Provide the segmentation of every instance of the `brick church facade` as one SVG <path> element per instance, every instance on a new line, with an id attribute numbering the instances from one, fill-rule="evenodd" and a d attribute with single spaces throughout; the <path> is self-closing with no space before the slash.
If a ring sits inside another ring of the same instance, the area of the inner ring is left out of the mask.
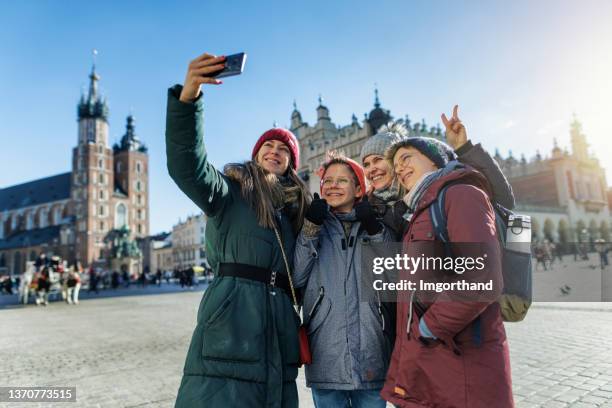
<path id="1" fill-rule="evenodd" d="M 146 237 L 149 232 L 149 190 L 147 149 L 136 136 L 133 115 L 128 115 L 125 133 L 118 144 L 109 147 L 108 105 L 98 91 L 99 76 L 93 67 L 90 76 L 88 95 L 81 95 L 77 108 L 78 130 L 78 141 L 72 152 L 72 171 L 0 189 L 0 273 L 18 274 L 24 270 L 26 261 L 32 260 L 42 252 L 52 255 L 60 255 L 70 263 L 79 262 L 86 266 L 105 257 L 106 244 L 103 239 L 110 230 L 126 226 L 130 229 L 132 238 Z"/>

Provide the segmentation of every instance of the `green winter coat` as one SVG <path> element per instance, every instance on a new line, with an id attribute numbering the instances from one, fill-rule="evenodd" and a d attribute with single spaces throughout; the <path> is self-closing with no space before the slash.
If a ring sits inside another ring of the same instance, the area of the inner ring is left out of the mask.
<path id="1" fill-rule="evenodd" d="M 206 247 L 209 262 L 215 273 L 215 278 L 204 294 L 199 307 L 196 326 L 187 355 L 182 379 L 175 407 L 298 407 L 296 380 L 299 351 L 297 332 L 299 321 L 294 311 L 290 298 L 283 290 L 255 281 L 232 277 L 218 277 L 219 263 L 241 263 L 286 273 L 283 258 L 273 230 L 263 228 L 258 225 L 255 213 L 240 196 L 240 185 L 214 168 L 208 160 L 203 141 L 203 104 L 201 98 L 193 103 L 182 103 L 178 98 L 182 87 L 176 86 L 168 91 L 166 134 L 167 165 L 170 175 L 185 194 L 207 214 Z M 288 259 L 293 259 L 295 240 L 289 220 L 285 216 L 281 220 L 281 234 Z"/>

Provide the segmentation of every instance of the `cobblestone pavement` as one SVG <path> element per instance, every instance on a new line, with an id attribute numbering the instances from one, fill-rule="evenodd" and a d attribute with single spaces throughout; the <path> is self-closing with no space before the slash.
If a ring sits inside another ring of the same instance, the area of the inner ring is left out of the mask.
<path id="1" fill-rule="evenodd" d="M 0 311 L 0 386 L 77 386 L 77 404 L 55 404 L 56 407 L 172 407 L 180 380 L 182 367 L 202 292 L 186 292 L 158 295 L 93 299 L 72 307 L 59 301 L 45 308 L 27 307 Z M 518 407 L 612 407 L 612 304 L 536 304 L 524 322 L 506 325 L 510 344 L 515 396 Z M 312 401 L 301 372 L 299 380 L 301 407 L 312 407 Z M 51 406 L 47 404 L 0 404 L 0 407 Z"/>

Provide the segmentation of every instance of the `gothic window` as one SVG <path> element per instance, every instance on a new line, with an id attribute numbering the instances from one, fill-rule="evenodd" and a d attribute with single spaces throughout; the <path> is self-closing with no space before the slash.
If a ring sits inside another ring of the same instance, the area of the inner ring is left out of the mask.
<path id="1" fill-rule="evenodd" d="M 99 206 L 99 210 L 98 214 L 99 216 L 103 216 L 104 214 L 104 208 L 103 206 Z"/>
<path id="2" fill-rule="evenodd" d="M 140 224 L 137 225 L 137 230 L 140 235 L 142 232 L 142 225 Z"/>
<path id="3" fill-rule="evenodd" d="M 105 223 L 102 221 L 100 221 L 99 228 L 100 232 L 104 232 L 105 227 Z"/>
<path id="4" fill-rule="evenodd" d="M 104 161 L 101 159 L 99 159 L 98 163 L 98 167 L 102 169 L 104 168 Z"/>
<path id="5" fill-rule="evenodd" d="M 138 209 L 137 212 L 137 218 L 138 220 L 142 220 L 143 218 L 142 210 Z"/>
<path id="6" fill-rule="evenodd" d="M 137 202 L 139 205 L 142 204 L 142 200 L 141 195 L 137 195 Z"/>
<path id="7" fill-rule="evenodd" d="M 136 162 L 136 171 L 137 173 L 141 173 L 141 164 L 138 160 L 138 162 Z"/>
<path id="8" fill-rule="evenodd" d="M 100 200 L 104 200 L 104 190 L 100 190 L 99 195 Z"/>
<path id="9" fill-rule="evenodd" d="M 98 153 L 102 154 L 103 152 L 103 147 L 104 146 L 100 145 L 98 147 Z"/>
<path id="10" fill-rule="evenodd" d="M 137 181 L 136 184 L 136 191 L 142 191 L 141 188 L 142 186 L 140 181 Z"/>
<path id="11" fill-rule="evenodd" d="M 119 203 L 116 208 L 115 221 L 115 228 L 120 228 L 126 225 L 127 225 L 127 209 L 124 203 Z"/>
<path id="12" fill-rule="evenodd" d="M 104 174 L 100 174 L 99 177 L 99 182 L 100 184 L 104 184 Z"/>
<path id="13" fill-rule="evenodd" d="M 88 143 L 95 143 L 95 130 L 93 121 L 87 121 L 87 125 L 86 130 L 87 139 Z"/>

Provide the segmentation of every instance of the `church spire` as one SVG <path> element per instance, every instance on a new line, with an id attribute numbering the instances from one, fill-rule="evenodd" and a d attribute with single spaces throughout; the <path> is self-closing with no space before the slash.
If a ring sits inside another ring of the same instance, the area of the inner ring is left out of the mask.
<path id="1" fill-rule="evenodd" d="M 86 99 L 81 95 L 77 110 L 79 120 L 87 118 L 100 119 L 107 121 L 108 117 L 108 106 L 105 99 L 104 101 L 99 94 L 98 83 L 100 77 L 96 71 L 96 65 L 95 58 L 97 54 L 97 50 L 93 49 L 93 60 L 91 72 L 89 76 L 90 81 L 89 84 L 89 91 Z"/>
<path id="2" fill-rule="evenodd" d="M 572 149 L 572 153 L 576 159 L 583 161 L 588 160 L 588 144 L 585 136 L 582 130 L 582 124 L 578 120 L 575 113 L 573 113 L 573 120 L 570 126 L 571 143 Z"/>
<path id="3" fill-rule="evenodd" d="M 375 84 L 375 100 L 374 107 L 376 108 L 380 108 L 381 106 L 379 99 L 378 89 L 377 88 L 377 84 Z"/>
<path id="4" fill-rule="evenodd" d="M 303 123 L 302 119 L 301 114 L 298 109 L 297 106 L 296 100 L 294 98 L 293 105 L 293 111 L 291 117 L 291 130 L 294 130 L 300 127 Z"/>
<path id="5" fill-rule="evenodd" d="M 98 98 L 98 87 L 97 83 L 100 78 L 97 74 L 95 68 L 96 58 L 97 54 L 97 50 L 95 48 L 92 52 L 93 56 L 93 60 L 91 72 L 89 76 L 90 80 L 88 100 L 95 102 Z"/>
<path id="6" fill-rule="evenodd" d="M 330 121 L 329 110 L 326 106 L 323 105 L 323 99 L 320 93 L 318 99 L 319 104 L 316 110 L 317 110 L 317 118 L 319 122 L 322 121 Z"/>

